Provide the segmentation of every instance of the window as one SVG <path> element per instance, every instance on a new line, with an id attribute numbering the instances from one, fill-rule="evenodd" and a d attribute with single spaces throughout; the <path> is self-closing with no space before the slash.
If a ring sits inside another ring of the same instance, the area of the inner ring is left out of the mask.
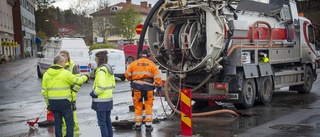
<path id="1" fill-rule="evenodd" d="M 4 18 L 5 23 L 4 27 L 8 27 L 8 13 L 7 16 L 4 14 L 5 17 Z"/>
<path id="2" fill-rule="evenodd" d="M 0 24 L 2 27 L 3 22 L 2 24 L 2 11 L 0 11 L 0 17 L 1 21 L 0 19 Z"/>
<path id="3" fill-rule="evenodd" d="M 14 17 L 10 16 L 10 22 L 9 20 L 10 24 L 10 29 L 13 29 L 13 18 Z"/>
<path id="4" fill-rule="evenodd" d="M 110 11 L 116 11 L 121 10 L 121 8 L 117 6 L 114 6 L 110 8 Z"/>
<path id="5" fill-rule="evenodd" d="M 308 25 L 308 38 L 310 43 L 313 44 L 315 43 L 315 38 L 314 27 L 312 25 Z"/>

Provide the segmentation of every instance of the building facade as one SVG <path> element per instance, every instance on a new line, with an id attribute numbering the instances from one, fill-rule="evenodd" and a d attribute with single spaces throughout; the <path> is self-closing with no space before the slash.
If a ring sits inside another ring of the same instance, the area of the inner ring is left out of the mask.
<path id="1" fill-rule="evenodd" d="M 20 24 L 22 28 L 22 42 L 23 44 L 19 46 L 23 46 L 23 50 L 25 51 L 16 51 L 19 53 L 23 52 L 25 57 L 32 56 L 36 55 L 36 47 L 35 40 L 36 36 L 35 19 L 35 4 L 36 0 L 20 0 L 20 6 L 21 12 L 20 10 L 21 18 L 21 24 Z"/>
<path id="2" fill-rule="evenodd" d="M 15 0 L 0 0 L 0 38 L 1 42 L 0 47 L 0 54 L 2 58 L 5 57 L 6 57 L 6 59 L 15 57 L 16 53 L 15 50 L 17 46 L 16 47 L 16 42 L 14 38 L 14 33 L 13 14 L 13 7 L 15 4 Z"/>
<path id="3" fill-rule="evenodd" d="M 106 43 L 112 44 L 127 43 L 126 39 L 117 35 L 117 32 L 113 32 L 111 29 L 111 23 L 110 23 L 116 14 L 117 12 L 121 12 L 127 8 L 131 7 L 137 10 L 141 15 L 142 22 L 142 25 L 145 20 L 151 9 L 151 5 L 150 3 L 149 5 L 147 1 L 142 1 L 141 0 L 140 5 L 133 4 L 132 5 L 131 0 L 126 0 L 126 2 L 121 2 L 114 5 L 112 5 L 94 13 L 90 14 L 93 18 L 93 39 L 96 37 L 102 37 Z M 135 41 L 132 43 L 136 43 L 139 39 L 139 35 L 135 35 L 132 39 Z M 147 40 L 147 35 L 145 39 Z"/>

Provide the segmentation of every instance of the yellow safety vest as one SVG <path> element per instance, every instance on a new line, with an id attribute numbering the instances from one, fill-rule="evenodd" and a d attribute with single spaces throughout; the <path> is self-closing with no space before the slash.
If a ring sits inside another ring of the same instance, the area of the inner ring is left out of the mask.
<path id="1" fill-rule="evenodd" d="M 47 70 L 43 76 L 42 83 L 42 93 L 45 98 L 46 103 L 48 106 L 49 102 L 48 100 L 55 100 L 68 99 L 71 103 L 72 99 L 70 85 L 80 85 L 84 83 L 84 82 L 88 80 L 88 76 L 77 76 L 66 70 L 59 65 L 53 64 L 55 65 L 51 65 L 49 69 Z"/>

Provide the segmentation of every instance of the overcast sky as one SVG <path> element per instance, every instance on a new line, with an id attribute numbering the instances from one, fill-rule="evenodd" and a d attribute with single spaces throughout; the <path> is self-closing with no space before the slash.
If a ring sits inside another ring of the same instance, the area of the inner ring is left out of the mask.
<path id="1" fill-rule="evenodd" d="M 55 3 L 52 4 L 56 7 L 58 7 L 62 10 L 64 10 L 69 9 L 70 3 L 74 2 L 76 0 L 55 0 Z M 146 1 L 149 3 L 147 4 L 152 4 L 153 7 L 158 0 L 131 0 L 133 4 L 141 5 L 140 4 L 140 2 L 142 1 Z M 114 4 L 122 2 L 126 2 L 126 0 L 109 0 L 110 5 L 114 5 Z M 93 4 L 92 6 L 94 6 Z"/>
<path id="2" fill-rule="evenodd" d="M 58 7 L 63 10 L 69 9 L 70 3 L 74 2 L 75 1 L 77 0 L 55 0 L 55 3 L 52 4 L 56 7 Z M 147 4 L 152 4 L 153 7 L 158 0 L 131 0 L 133 4 L 141 5 L 140 4 L 140 2 L 142 1 L 146 1 L 149 3 Z M 126 2 L 126 0 L 108 0 L 110 4 L 110 5 L 114 5 L 114 4 L 122 2 Z M 254 0 L 257 1 L 264 2 L 268 3 L 270 1 L 268 0 Z M 90 5 L 90 6 L 94 7 L 95 2 L 91 2 L 94 4 Z M 94 1 L 100 1 L 98 0 L 91 0 Z"/>

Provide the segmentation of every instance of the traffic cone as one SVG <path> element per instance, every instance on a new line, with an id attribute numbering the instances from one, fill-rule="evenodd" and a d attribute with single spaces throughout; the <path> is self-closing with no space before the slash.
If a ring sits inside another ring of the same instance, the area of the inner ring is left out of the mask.
<path id="1" fill-rule="evenodd" d="M 48 110 L 47 113 L 47 121 L 49 121 L 53 122 L 54 120 L 54 116 L 52 112 Z"/>
<path id="2" fill-rule="evenodd" d="M 54 125 L 54 116 L 52 112 L 48 110 L 47 111 L 47 119 L 45 121 L 39 122 L 38 123 L 39 127 L 45 127 Z"/>

